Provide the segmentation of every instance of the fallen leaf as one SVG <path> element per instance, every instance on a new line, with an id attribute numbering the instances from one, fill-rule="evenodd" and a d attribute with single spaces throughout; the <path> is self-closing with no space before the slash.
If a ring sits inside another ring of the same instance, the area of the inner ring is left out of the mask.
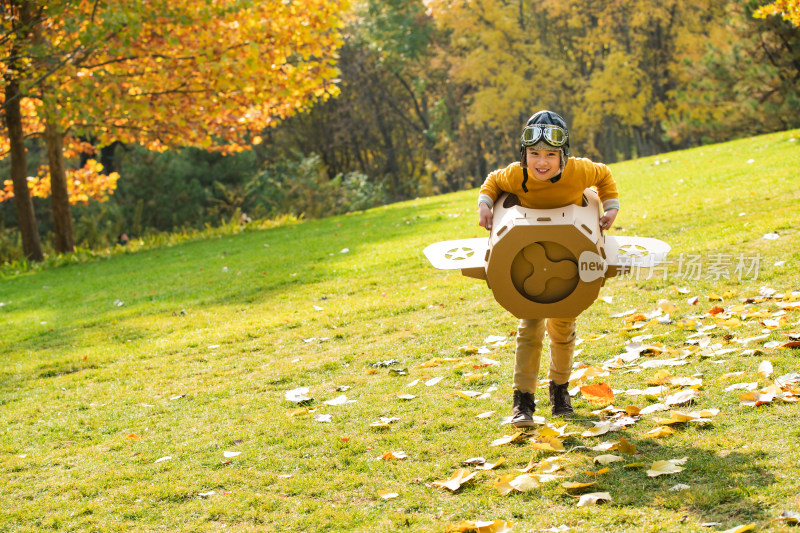
<path id="1" fill-rule="evenodd" d="M 742 525 L 726 530 L 720 533 L 743 533 L 749 531 L 755 530 L 755 524 L 748 524 L 746 525 Z"/>
<path id="2" fill-rule="evenodd" d="M 376 458 L 379 460 L 401 460 L 409 458 L 406 453 L 402 451 L 390 451 L 385 453 L 380 457 Z"/>
<path id="3" fill-rule="evenodd" d="M 468 469 L 461 468 L 456 471 L 450 479 L 435 481 L 431 484 L 445 488 L 454 492 L 458 490 L 462 485 L 474 477 L 477 473 L 476 471 L 472 471 Z"/>
<path id="4" fill-rule="evenodd" d="M 537 478 L 528 474 L 523 474 L 516 476 L 513 474 L 509 474 L 496 479 L 494 483 L 494 488 L 502 495 L 506 495 L 514 491 L 523 492 L 531 490 L 539 487 L 540 483 Z"/>
<path id="5" fill-rule="evenodd" d="M 586 488 L 591 486 L 596 485 L 596 481 L 592 482 L 565 482 L 560 485 L 567 490 L 574 490 Z"/>
<path id="6" fill-rule="evenodd" d="M 605 492 L 599 493 L 593 493 L 582 495 L 576 507 L 581 507 L 596 504 L 602 501 L 612 501 L 611 493 Z"/>
<path id="7" fill-rule="evenodd" d="M 510 533 L 514 523 L 500 520 L 494 521 L 463 521 L 457 524 L 450 524 L 445 531 L 448 533 Z"/>
<path id="8" fill-rule="evenodd" d="M 767 360 L 763 360 L 759 365 L 758 369 L 758 373 L 767 380 L 773 374 L 773 366 L 771 362 Z"/>
<path id="9" fill-rule="evenodd" d="M 593 462 L 605 465 L 615 462 L 619 462 L 625 460 L 620 456 L 613 455 L 609 454 L 601 455 L 594 458 Z"/>
<path id="10" fill-rule="evenodd" d="M 554 437 L 540 436 L 535 436 L 530 439 L 531 444 L 531 448 L 546 451 L 556 451 L 561 452 L 565 451 L 563 444 L 560 440 Z"/>
<path id="11" fill-rule="evenodd" d="M 645 435 L 646 437 L 657 438 L 665 437 L 674 433 L 674 431 L 672 428 L 665 426 L 660 426 L 648 431 Z"/>
<path id="12" fill-rule="evenodd" d="M 378 491 L 377 494 L 383 499 L 387 500 L 396 498 L 399 496 L 398 493 L 385 491 Z"/>
<path id="13" fill-rule="evenodd" d="M 225 451 L 224 450 L 223 455 L 225 458 L 231 458 L 236 457 L 242 453 L 240 452 Z"/>
<path id="14" fill-rule="evenodd" d="M 800 513 L 788 511 L 783 511 L 779 517 L 774 520 L 779 521 L 783 521 L 788 524 L 795 525 L 800 524 Z"/>
<path id="15" fill-rule="evenodd" d="M 752 391 L 739 396 L 740 401 L 742 405 L 753 406 L 753 407 L 770 403 L 774 400 L 775 397 L 774 394 L 764 394 L 760 392 L 756 391 Z"/>
<path id="16" fill-rule="evenodd" d="M 752 391 L 758 388 L 758 382 L 746 382 L 742 383 L 733 384 L 729 386 L 724 389 L 726 392 L 730 392 L 734 390 L 745 390 Z"/>
<path id="17" fill-rule="evenodd" d="M 154 461 L 154 464 L 171 460 L 173 458 L 170 456 L 164 456 Z"/>
<path id="18" fill-rule="evenodd" d="M 395 422 L 401 420 L 396 417 L 381 417 L 376 421 L 371 423 L 369 427 L 376 427 L 380 428 L 389 427 L 389 425 Z"/>
<path id="19" fill-rule="evenodd" d="M 611 404 L 614 400 L 614 394 L 611 388 L 605 383 L 601 383 L 597 384 L 587 385 L 580 387 L 580 392 L 586 400 L 593 404 L 600 405 Z"/>
<path id="20" fill-rule="evenodd" d="M 404 394 L 397 394 L 397 398 L 401 400 L 411 400 L 417 397 L 416 395 L 408 394 L 402 393 Z"/>
<path id="21" fill-rule="evenodd" d="M 602 452 L 607 451 L 616 450 L 618 446 L 618 443 L 611 441 L 605 441 L 590 448 L 593 451 Z"/>
<path id="22" fill-rule="evenodd" d="M 649 477 L 656 477 L 662 475 L 677 473 L 682 471 L 683 467 L 679 466 L 687 461 L 687 457 L 679 459 L 675 459 L 663 461 L 657 461 L 652 464 L 651 469 L 646 472 Z"/>
<path id="23" fill-rule="evenodd" d="M 331 400 L 329 400 L 324 402 L 325 405 L 334 406 L 342 405 L 347 404 L 348 400 L 346 395 L 341 395 Z"/>
<path id="24" fill-rule="evenodd" d="M 671 487 L 667 490 L 672 491 L 676 491 L 687 490 L 691 488 L 689 485 L 683 484 L 678 484 Z"/>
<path id="25" fill-rule="evenodd" d="M 293 403 L 302 403 L 311 401 L 312 399 L 309 395 L 310 387 L 300 387 L 295 389 L 285 392 L 285 399 Z"/>
<path id="26" fill-rule="evenodd" d="M 617 448 L 621 453 L 628 455 L 635 455 L 637 450 L 636 445 L 631 443 L 623 436 L 621 438 Z"/>
<path id="27" fill-rule="evenodd" d="M 415 368 L 421 369 L 424 368 L 429 368 L 439 366 L 441 363 L 441 359 L 437 358 L 434 358 L 415 366 Z"/>
<path id="28" fill-rule="evenodd" d="M 484 412 L 478 415 L 476 415 L 476 418 L 481 419 L 483 419 L 491 417 L 495 412 L 496 411 L 486 411 L 488 412 Z"/>
<path id="29" fill-rule="evenodd" d="M 667 314 L 672 314 L 677 310 L 676 306 L 666 299 L 662 299 L 657 302 L 657 307 Z"/>
<path id="30" fill-rule="evenodd" d="M 493 441 L 489 446 L 499 446 L 508 444 L 513 442 L 521 438 L 523 434 L 522 430 L 510 435 L 504 436 Z"/>
<path id="31" fill-rule="evenodd" d="M 435 385 L 440 382 L 443 378 L 443 377 L 439 376 L 441 377 L 435 377 L 425 382 L 425 385 L 429 387 Z"/>
<path id="32" fill-rule="evenodd" d="M 315 414 L 313 418 L 315 421 L 323 423 L 330 423 L 332 420 L 332 415 L 328 414 Z"/>
<path id="33" fill-rule="evenodd" d="M 607 421 L 603 421 L 599 422 L 594 422 L 595 426 L 588 430 L 583 432 L 581 435 L 585 437 L 599 436 L 609 432 L 611 427 L 611 422 Z"/>
<path id="34" fill-rule="evenodd" d="M 496 462 L 492 463 L 487 463 L 477 466 L 476 465 L 476 469 L 481 470 L 488 471 L 493 469 L 505 463 L 506 461 L 505 457 L 500 457 Z"/>
<path id="35" fill-rule="evenodd" d="M 663 403 L 668 406 L 677 405 L 682 405 L 693 401 L 699 397 L 699 392 L 695 389 L 687 389 L 666 397 Z"/>

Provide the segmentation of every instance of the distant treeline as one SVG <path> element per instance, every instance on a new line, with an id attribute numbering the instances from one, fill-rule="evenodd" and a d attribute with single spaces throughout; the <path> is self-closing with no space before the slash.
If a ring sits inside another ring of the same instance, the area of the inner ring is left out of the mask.
<path id="1" fill-rule="evenodd" d="M 74 207 L 76 243 L 95 246 L 113 242 L 119 232 L 138 233 L 217 224 L 234 216 L 261 218 L 290 214 L 319 217 L 389 202 L 477 186 L 489 171 L 517 158 L 519 132 L 527 117 L 540 108 L 562 113 L 570 125 L 572 153 L 610 162 L 800 126 L 800 29 L 777 16 L 756 19 L 752 12 L 765 2 L 738 0 L 624 0 L 612 2 L 586 2 L 582 0 L 476 0 L 462 3 L 445 0 L 365 0 L 353 2 L 339 59 L 341 94 L 266 130 L 252 151 L 226 156 L 194 149 L 156 154 L 134 146 L 109 146 L 102 155 L 108 169 L 121 172 L 117 190 L 107 203 Z M 0 222 L 7 228 L 15 226 L 14 206 L 0 203 Z M 48 233 L 48 202 L 36 199 L 41 233 Z"/>

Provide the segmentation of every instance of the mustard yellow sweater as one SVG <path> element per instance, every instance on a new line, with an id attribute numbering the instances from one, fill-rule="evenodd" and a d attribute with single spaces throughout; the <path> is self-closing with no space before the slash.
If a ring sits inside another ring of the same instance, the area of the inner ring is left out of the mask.
<path id="1" fill-rule="evenodd" d="M 612 209 L 619 209 L 618 193 L 616 183 L 606 164 L 592 162 L 590 159 L 569 157 L 560 178 L 556 181 L 538 181 L 530 171 L 526 184 L 528 192 L 522 189 L 523 171 L 519 162 L 515 162 L 504 168 L 492 172 L 488 175 L 481 188 L 479 201 L 491 202 L 490 208 L 504 191 L 517 195 L 522 206 L 527 208 L 546 209 L 563 207 L 570 204 L 581 205 L 583 192 L 586 188 L 595 187 L 605 210 Z"/>

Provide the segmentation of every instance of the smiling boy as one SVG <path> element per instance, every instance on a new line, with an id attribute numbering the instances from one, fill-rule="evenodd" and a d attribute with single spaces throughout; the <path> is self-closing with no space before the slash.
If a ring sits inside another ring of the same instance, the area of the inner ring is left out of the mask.
<path id="1" fill-rule="evenodd" d="M 479 224 L 488 230 L 492 228 L 492 208 L 503 191 L 516 195 L 522 207 L 538 209 L 560 208 L 571 204 L 582 205 L 584 189 L 595 186 L 605 211 L 598 222 L 603 230 L 609 229 L 615 220 L 619 207 L 616 183 L 607 166 L 584 158 L 569 157 L 569 134 L 566 123 L 558 114 L 550 111 L 541 111 L 531 116 L 523 130 L 520 148 L 520 160 L 489 174 L 480 190 L 479 203 Z M 513 380 L 514 391 L 511 423 L 517 427 L 533 426 L 534 396 L 537 383 L 545 328 L 550 338 L 549 394 L 553 416 L 565 416 L 573 413 L 568 390 L 568 380 L 572 369 L 576 327 L 574 318 L 555 318 L 542 319 L 522 319 L 518 327 Z"/>

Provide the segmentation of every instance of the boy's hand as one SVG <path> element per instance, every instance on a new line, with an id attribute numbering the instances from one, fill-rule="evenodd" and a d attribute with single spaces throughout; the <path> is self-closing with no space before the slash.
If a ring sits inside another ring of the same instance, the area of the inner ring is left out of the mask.
<path id="1" fill-rule="evenodd" d="M 479 225 L 483 227 L 487 230 L 491 230 L 492 226 L 492 222 L 493 216 L 492 211 L 486 203 L 481 202 L 479 205 Z"/>
<path id="2" fill-rule="evenodd" d="M 600 219 L 599 223 L 602 230 L 608 230 L 612 225 L 617 215 L 618 211 L 617 209 L 608 209 Z"/>

